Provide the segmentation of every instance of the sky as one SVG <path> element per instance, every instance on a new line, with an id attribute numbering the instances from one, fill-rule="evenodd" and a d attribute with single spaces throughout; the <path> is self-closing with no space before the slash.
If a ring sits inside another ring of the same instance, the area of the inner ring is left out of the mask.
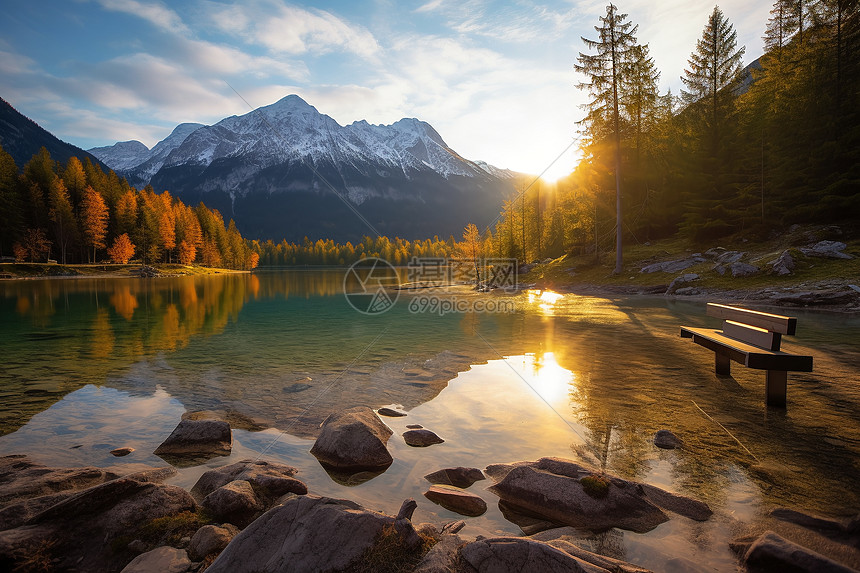
<path id="1" fill-rule="evenodd" d="M 390 124 L 406 116 L 428 121 L 460 156 L 527 173 L 547 172 L 549 179 L 570 172 L 577 162 L 576 137 L 588 93 L 576 87 L 584 79 L 573 68 L 579 53 L 586 50 L 581 36 L 593 39 L 607 3 L 595 0 L 515 1 L 463 0 L 289 2 L 282 0 L 187 0 L 180 2 L 129 0 L 4 0 L 0 28 L 0 97 L 58 137 L 85 149 L 135 139 L 151 147 L 184 121 L 210 124 L 296 94 L 343 125 L 363 119 L 375 124 Z M 684 67 L 715 5 L 711 0 L 619 0 L 616 5 L 638 27 L 638 42 L 647 43 L 661 75 L 661 91 L 680 92 Z M 746 64 L 759 56 L 770 3 L 763 1 L 723 0 L 719 6 L 738 32 L 738 45 L 746 45 Z"/>

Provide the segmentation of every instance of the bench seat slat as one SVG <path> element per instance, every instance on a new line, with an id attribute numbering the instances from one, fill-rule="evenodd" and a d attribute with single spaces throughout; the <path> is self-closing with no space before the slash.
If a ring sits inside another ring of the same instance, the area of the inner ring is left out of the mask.
<path id="1" fill-rule="evenodd" d="M 789 354 L 784 352 L 766 350 L 756 346 L 742 342 L 724 335 L 721 331 L 705 328 L 681 327 L 681 337 L 692 338 L 694 342 L 708 349 L 728 356 L 733 360 L 750 368 L 766 370 L 811 372 L 813 368 L 813 357 Z"/>
<path id="2" fill-rule="evenodd" d="M 794 335 L 796 331 L 797 319 L 793 317 L 789 317 L 712 303 L 708 303 L 706 309 L 707 316 L 728 320 L 731 320 L 765 329 L 782 334 Z"/>

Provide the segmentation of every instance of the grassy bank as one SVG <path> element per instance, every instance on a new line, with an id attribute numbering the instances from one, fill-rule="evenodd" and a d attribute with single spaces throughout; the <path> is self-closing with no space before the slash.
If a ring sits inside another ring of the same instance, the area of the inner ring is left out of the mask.
<path id="1" fill-rule="evenodd" d="M 138 277 L 142 268 L 142 264 L 76 264 L 72 265 L 36 263 L 0 263 L 0 279 L 69 278 Z M 177 264 L 156 264 L 150 266 L 156 269 L 160 275 L 173 276 L 225 274 L 247 272 L 228 269 L 214 268 L 198 266 L 188 266 Z"/>
<path id="2" fill-rule="evenodd" d="M 548 262 L 538 264 L 519 277 L 521 282 L 534 283 L 543 288 L 574 289 L 584 287 L 601 287 L 620 292 L 664 292 L 674 278 L 686 273 L 698 274 L 699 278 L 688 284 L 701 290 L 711 292 L 771 289 L 800 290 L 804 289 L 837 288 L 860 283 L 860 240 L 850 238 L 852 234 L 833 227 L 803 227 L 763 240 L 737 235 L 709 245 L 694 245 L 680 238 L 644 243 L 634 243 L 624 248 L 624 272 L 614 275 L 615 253 L 611 251 L 599 253 L 597 258 L 593 252 L 576 255 L 566 255 Z M 715 268 L 715 261 L 703 255 L 705 260 L 680 271 L 643 273 L 641 269 L 650 264 L 691 258 L 715 247 L 744 253 L 741 262 L 757 267 L 759 271 L 749 276 L 734 277 L 728 269 L 721 275 Z M 822 240 L 836 240 L 848 245 L 843 251 L 854 259 L 832 259 L 805 255 L 800 249 L 808 247 Z M 768 264 L 786 251 L 790 253 L 796 266 L 790 275 L 777 275 Z"/>

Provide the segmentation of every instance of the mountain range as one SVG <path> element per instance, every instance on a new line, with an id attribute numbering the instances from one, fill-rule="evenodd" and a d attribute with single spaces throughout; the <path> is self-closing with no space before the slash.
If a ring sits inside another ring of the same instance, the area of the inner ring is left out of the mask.
<path id="1" fill-rule="evenodd" d="M 231 116 L 209 126 L 183 122 L 169 136 L 150 149 L 137 140 L 88 150 L 136 187 L 150 184 L 158 191 L 166 189 L 190 205 L 200 201 L 234 219 L 244 235 L 254 238 L 299 241 L 305 237 L 355 241 L 366 235 L 380 234 L 411 239 L 460 234 L 468 221 L 484 227 L 496 218 L 504 199 L 513 194 L 515 173 L 464 158 L 451 149 L 431 125 L 417 119 L 402 119 L 391 125 L 373 125 L 361 120 L 343 127 L 294 94 L 240 116 Z"/>

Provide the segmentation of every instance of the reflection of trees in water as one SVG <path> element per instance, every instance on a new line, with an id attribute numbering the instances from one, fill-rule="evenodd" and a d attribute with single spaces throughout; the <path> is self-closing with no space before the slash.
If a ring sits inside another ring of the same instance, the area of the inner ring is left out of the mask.
<path id="1" fill-rule="evenodd" d="M 695 436 L 715 437 L 708 424 L 679 389 L 677 377 L 663 369 L 652 356 L 654 349 L 641 348 L 627 341 L 630 335 L 617 327 L 596 325 L 586 331 L 570 332 L 564 335 L 564 344 L 555 348 L 557 363 L 574 372 L 576 383 L 570 390 L 570 407 L 575 420 L 586 428 L 585 438 L 590 452 L 596 457 L 603 470 L 630 479 L 642 479 L 651 471 L 652 463 L 664 456 L 672 465 L 673 482 L 683 491 L 705 500 L 712 505 L 725 503 L 726 476 L 732 461 L 718 453 L 731 444 L 721 439 L 718 446 L 711 441 L 711 448 L 697 447 Z M 692 447 L 662 455 L 653 444 L 654 432 L 664 428 L 680 433 Z"/>
<path id="2" fill-rule="evenodd" d="M 125 368 L 141 358 L 185 347 L 193 337 L 219 334 L 239 313 L 245 302 L 260 291 L 259 281 L 251 275 L 227 275 L 148 280 L 126 279 L 95 280 L 89 279 L 24 281 L 5 284 L 0 292 L 0 308 L 4 315 L 4 360 L 8 366 L 0 375 L 0 382 L 5 393 L 3 411 L 0 415 L 0 432 L 7 433 L 19 427 L 34 414 L 50 406 L 64 395 L 89 383 L 99 384 L 118 369 Z M 46 380 L 61 380 L 48 391 L 43 389 Z M 14 301 L 13 309 L 3 301 Z"/>

